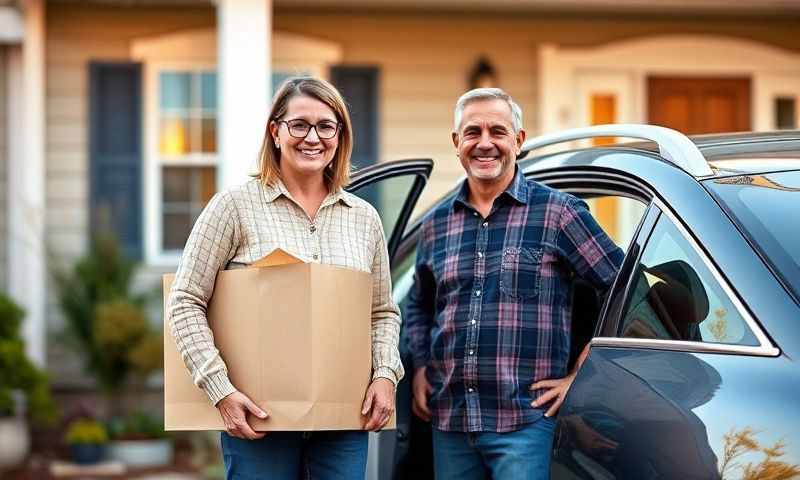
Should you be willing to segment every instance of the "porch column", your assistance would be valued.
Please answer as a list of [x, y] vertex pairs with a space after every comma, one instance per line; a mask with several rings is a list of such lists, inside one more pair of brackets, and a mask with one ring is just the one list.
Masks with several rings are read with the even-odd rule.
[[26, 310], [22, 331], [28, 355], [38, 366], [44, 366], [46, 358], [46, 307], [45, 216], [45, 0], [26, 0], [20, 2], [23, 19], [24, 36], [21, 48], [10, 48], [8, 58], [9, 81], [8, 86], [8, 212], [8, 288], [10, 296]]
[[265, 123], [268, 115], [271, 89], [271, 60], [272, 0], [216, 0], [217, 10], [218, 58], [218, 96], [219, 118], [218, 135], [221, 166], [219, 185], [221, 189], [243, 183], [249, 179], [249, 175], [256, 172], [257, 156], [265, 129]]

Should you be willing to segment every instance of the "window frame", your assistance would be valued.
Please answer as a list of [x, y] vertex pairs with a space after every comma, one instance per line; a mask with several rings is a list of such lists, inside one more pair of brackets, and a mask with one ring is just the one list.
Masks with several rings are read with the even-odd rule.
[[678, 231], [685, 242], [694, 250], [718, 285], [734, 306], [736, 310], [759, 343], [757, 346], [751, 346], [721, 343], [710, 343], [694, 341], [630, 338], [621, 337], [621, 316], [629, 298], [633, 281], [632, 269], [629, 273], [624, 285], [617, 280], [608, 299], [617, 298], [621, 293], [619, 289], [623, 289], [621, 297], [623, 308], [615, 309], [610, 315], [608, 305], [603, 307], [599, 327], [606, 336], [596, 336], [590, 341], [591, 346], [617, 348], [636, 348], [701, 353], [740, 354], [758, 356], [774, 357], [780, 355], [780, 350], [775, 347], [759, 324], [752, 316], [732, 287], [709, 257], [675, 214], [659, 198], [653, 197], [651, 208], [658, 209], [658, 214], [646, 229], [641, 230], [634, 241], [638, 242], [642, 239], [642, 247], [636, 253], [634, 267], [639, 264], [642, 254], [649, 244], [651, 235], [659, 220], [669, 221]]
[[200, 152], [192, 153], [181, 159], [164, 159], [160, 154], [159, 148], [160, 102], [161, 89], [160, 80], [161, 73], [170, 72], [185, 72], [196, 74], [207, 72], [218, 74], [216, 63], [205, 61], [187, 61], [183, 62], [147, 62], [145, 70], [145, 146], [143, 182], [145, 221], [145, 258], [147, 265], [158, 267], [174, 267], [179, 263], [183, 250], [165, 250], [163, 244], [163, 204], [162, 197], [163, 187], [162, 168], [167, 167], [214, 167], [216, 171], [217, 192], [221, 163], [219, 151], [213, 154]]

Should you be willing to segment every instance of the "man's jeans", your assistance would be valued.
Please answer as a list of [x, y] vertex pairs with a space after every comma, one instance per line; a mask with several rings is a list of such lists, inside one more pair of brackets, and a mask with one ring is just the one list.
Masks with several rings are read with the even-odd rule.
[[261, 440], [245, 440], [230, 436], [223, 431], [221, 435], [222, 451], [225, 465], [226, 479], [241, 479], [246, 480], [257, 479], [296, 480], [302, 478], [310, 478], [316, 480], [336, 479], [349, 480], [363, 480], [365, 475], [368, 445], [368, 437], [366, 431], [327, 431], [323, 432], [269, 432]]
[[482, 432], [467, 433], [461, 432], [447, 432], [433, 428], [433, 443], [435, 476], [437, 480], [478, 480], [490, 478], [495, 480], [516, 479], [549, 479], [551, 454], [555, 424], [555, 418], [543, 417], [532, 424], [526, 425], [516, 431], [504, 433]]

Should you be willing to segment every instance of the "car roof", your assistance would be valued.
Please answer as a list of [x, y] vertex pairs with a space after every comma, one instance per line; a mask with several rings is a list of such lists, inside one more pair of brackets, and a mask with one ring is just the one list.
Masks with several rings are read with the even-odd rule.
[[[763, 173], [776, 171], [800, 169], [800, 130], [757, 132], [699, 135], [688, 137], [698, 148], [711, 167], [713, 174], [709, 178], [716, 178], [735, 175]], [[569, 163], [575, 166], [579, 164], [589, 165], [595, 163], [594, 160], [615, 151], [632, 153], [638, 151], [658, 155], [660, 150], [655, 142], [635, 141], [579, 149], [563, 150], [557, 153], [551, 153], [523, 159], [521, 164], [526, 170], [537, 169], [545, 165], [534, 165], [544, 161], [545, 164], [562, 163], [565, 155], [570, 157]], [[553, 162], [558, 157], [561, 161]]]

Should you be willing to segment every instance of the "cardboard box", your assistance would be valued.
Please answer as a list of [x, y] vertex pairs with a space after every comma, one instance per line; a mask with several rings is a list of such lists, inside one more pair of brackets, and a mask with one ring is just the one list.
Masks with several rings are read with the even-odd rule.
[[[371, 378], [371, 276], [365, 273], [316, 263], [305, 263], [280, 250], [276, 251], [247, 268], [219, 272], [207, 314], [216, 345], [228, 368], [232, 384], [271, 415], [264, 421], [249, 414], [248, 421], [258, 431], [300, 431], [362, 429], [367, 419], [359, 413]], [[221, 417], [204, 392], [195, 386], [177, 350], [176, 344], [165, 321], [164, 331], [165, 371], [165, 430], [224, 430]], [[163, 281], [165, 304], [175, 275], [165, 275]], [[395, 427], [393, 418], [387, 427]]]

